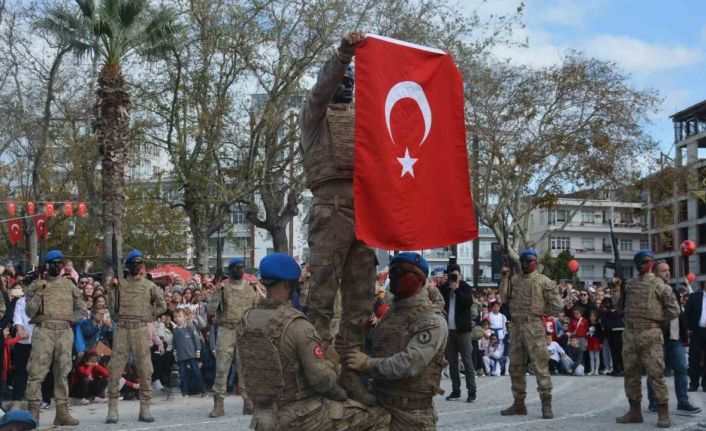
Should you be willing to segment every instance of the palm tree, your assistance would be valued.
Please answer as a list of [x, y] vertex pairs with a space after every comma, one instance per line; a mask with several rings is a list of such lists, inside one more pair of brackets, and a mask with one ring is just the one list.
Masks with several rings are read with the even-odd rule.
[[150, 59], [158, 58], [170, 52], [176, 40], [177, 27], [174, 20], [175, 12], [169, 8], [162, 8], [148, 12], [148, 0], [74, 0], [80, 10], [76, 11], [59, 8], [50, 10], [39, 25], [55, 34], [57, 38], [68, 43], [76, 57], [81, 58], [89, 55], [101, 62], [97, 93], [97, 140], [101, 156], [102, 176], [102, 204], [104, 244], [103, 274], [107, 276], [113, 273], [113, 266], [120, 262], [123, 238], [122, 220], [123, 216], [125, 173], [130, 143], [130, 115], [131, 101], [122, 71], [122, 63], [132, 55], [137, 54]]

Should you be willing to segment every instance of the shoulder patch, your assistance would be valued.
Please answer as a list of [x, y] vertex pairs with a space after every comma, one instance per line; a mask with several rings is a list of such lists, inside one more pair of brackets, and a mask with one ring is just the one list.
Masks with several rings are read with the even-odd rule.
[[325, 355], [324, 350], [321, 344], [316, 344], [313, 349], [313, 356], [319, 360], [323, 360]]
[[439, 328], [441, 325], [440, 319], [444, 319], [436, 313], [433, 314], [429, 314], [422, 317], [414, 323], [414, 332], [420, 332], [427, 331]]

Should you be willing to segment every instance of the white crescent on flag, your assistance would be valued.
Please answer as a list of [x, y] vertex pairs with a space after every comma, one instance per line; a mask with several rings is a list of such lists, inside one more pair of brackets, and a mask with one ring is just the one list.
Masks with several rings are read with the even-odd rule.
[[423, 137], [419, 145], [421, 146], [428, 137], [432, 124], [432, 113], [429, 103], [422, 87], [417, 82], [411, 81], [402, 81], [394, 85], [388, 92], [385, 103], [385, 115], [387, 128], [391, 138], [393, 140], [390, 122], [390, 117], [392, 109], [397, 102], [405, 98], [409, 98], [415, 101], [418, 105], [422, 113], [425, 128]]

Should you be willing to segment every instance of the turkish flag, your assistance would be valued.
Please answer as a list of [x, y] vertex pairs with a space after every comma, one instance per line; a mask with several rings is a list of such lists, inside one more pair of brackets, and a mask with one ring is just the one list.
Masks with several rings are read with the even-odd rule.
[[84, 202], [79, 202], [78, 205], [78, 215], [81, 217], [83, 217], [87, 215], [87, 204]]
[[16, 204], [14, 201], [9, 201], [7, 204], [9, 216], [15, 216], [16, 212]]
[[45, 211], [48, 217], [55, 217], [55, 207], [53, 203], [46, 203], [45, 206]]
[[34, 202], [28, 202], [26, 206], [27, 214], [29, 215], [33, 215], [35, 212], [35, 206]]
[[33, 217], [38, 239], [42, 239], [46, 240], [48, 231], [47, 230], [47, 214], [41, 214]]
[[7, 221], [8, 234], [10, 243], [12, 245], [16, 245], [22, 238], [23, 234], [22, 223], [22, 219], [12, 219]]
[[73, 208], [72, 203], [65, 203], [64, 206], [64, 212], [67, 217], [73, 217]]
[[356, 236], [370, 246], [391, 250], [419, 250], [451, 245], [474, 239], [478, 236], [471, 195], [465, 129], [463, 87], [462, 78], [450, 55], [441, 51], [383, 37], [369, 35], [356, 49], [354, 197]]

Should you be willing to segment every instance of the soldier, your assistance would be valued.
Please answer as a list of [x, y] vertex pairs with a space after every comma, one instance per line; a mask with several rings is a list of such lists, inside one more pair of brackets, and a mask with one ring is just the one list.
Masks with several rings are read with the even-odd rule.
[[[235, 358], [236, 346], [236, 329], [246, 311], [257, 304], [257, 296], [251, 285], [243, 279], [244, 260], [240, 258], [234, 258], [229, 261], [227, 270], [229, 277], [229, 281], [216, 287], [208, 304], [208, 314], [216, 317], [217, 328], [216, 347], [216, 375], [213, 387], [214, 393], [214, 406], [209, 416], [214, 417], [224, 416], [224, 400], [228, 375]], [[243, 391], [244, 414], [252, 414], [252, 404]], [[240, 387], [244, 387], [242, 375], [238, 382]]]
[[[639, 272], [638, 276], [627, 283], [624, 292], [618, 292], [616, 300], [620, 309], [624, 306], [626, 327], [623, 337], [624, 387], [629, 403], [629, 411], [623, 416], [616, 418], [616, 423], [642, 423], [643, 419], [640, 406], [642, 397], [641, 384], [641, 371], [644, 367], [651, 382], [658, 413], [658, 427], [667, 428], [671, 426], [668, 408], [668, 392], [664, 376], [664, 364], [662, 324], [679, 316], [679, 309], [670, 287], [652, 272], [655, 257], [650, 249], [642, 249], [634, 255], [634, 262]], [[624, 301], [620, 301], [620, 294], [624, 295]]]
[[[353, 92], [354, 82], [350, 65], [357, 45], [365, 38], [361, 33], [353, 33], [343, 38], [338, 50], [324, 65], [318, 79], [300, 115], [304, 168], [307, 179], [307, 186], [313, 194], [313, 204], [310, 215], [308, 239], [310, 254], [309, 262], [311, 275], [308, 300], [310, 321], [322, 337], [326, 350], [334, 335], [337, 353], [361, 349], [364, 341], [364, 326], [373, 308], [376, 259], [373, 250], [356, 239], [354, 225], [353, 190], [354, 125]], [[339, 381], [353, 399], [372, 406], [376, 399], [365, 390], [356, 374], [344, 367]], [[337, 292], [341, 289], [342, 311], [340, 330], [337, 335], [330, 332]]]
[[369, 374], [372, 378], [372, 386], [379, 402], [393, 417], [389, 428], [393, 431], [436, 431], [437, 416], [433, 403], [433, 396], [440, 392], [439, 386], [442, 370], [445, 364], [445, 349], [448, 333], [447, 325], [437, 305], [432, 304], [423, 289], [429, 269], [426, 261], [419, 254], [406, 252], [396, 255], [390, 265], [390, 291], [396, 296], [391, 306], [379, 322], [372, 336], [372, 357], [361, 352], [351, 351], [344, 355], [344, 363], [352, 369]]
[[520, 259], [522, 273], [512, 277], [512, 291], [508, 286], [510, 268], [502, 268], [500, 291], [501, 302], [509, 304], [512, 314], [512, 341], [510, 349], [510, 368], [511, 384], [514, 401], [510, 407], [501, 411], [501, 415], [527, 415], [525, 403], [526, 393], [526, 366], [528, 356], [533, 364], [542, 406], [542, 418], [547, 419], [553, 418], [551, 403], [552, 384], [548, 367], [548, 353], [546, 347], [546, 336], [542, 317], [557, 316], [563, 307], [558, 285], [545, 276], [537, 272], [537, 252], [531, 248], [521, 252]]
[[325, 359], [321, 341], [316, 331], [303, 314], [295, 309], [289, 302], [299, 283], [301, 268], [293, 258], [285, 254], [277, 253], [265, 257], [260, 263], [260, 275], [267, 290], [267, 297], [254, 308], [246, 312], [239, 327], [236, 341], [241, 369], [247, 391], [255, 406], [255, 411], [251, 427], [259, 431], [283, 430], [292, 431], [380, 430], [388, 428], [389, 416], [380, 406], [369, 407], [347, 398], [346, 392], [337, 384], [337, 377], [331, 363]]
[[109, 366], [110, 375], [108, 389], [109, 402], [106, 423], [118, 423], [119, 382], [128, 359], [128, 353], [132, 352], [138, 375], [142, 382], [139, 388], [140, 407], [138, 420], [144, 422], [154, 422], [154, 418], [150, 413], [150, 402], [152, 394], [151, 378], [153, 371], [149, 342], [147, 323], [153, 321], [160, 315], [165, 312], [167, 307], [161, 289], [145, 278], [145, 270], [141, 251], [135, 249], [125, 257], [125, 266], [130, 276], [121, 283], [115, 283], [110, 287], [107, 297], [107, 305], [117, 327], [114, 333], [112, 357]]
[[63, 257], [61, 251], [51, 250], [44, 255], [47, 274], [46, 280], [36, 280], [27, 290], [25, 311], [30, 318], [30, 322], [36, 325], [32, 334], [32, 347], [27, 367], [28, 377], [26, 395], [29, 410], [39, 425], [39, 412], [41, 399], [41, 384], [49, 371], [49, 367], [53, 365], [54, 386], [54, 397], [56, 401], [56, 414], [54, 425], [78, 425], [79, 421], [69, 414], [68, 405], [69, 400], [68, 375], [72, 367], [71, 357], [74, 335], [70, 325], [89, 316], [80, 291], [76, 285], [66, 277], [62, 277]]

